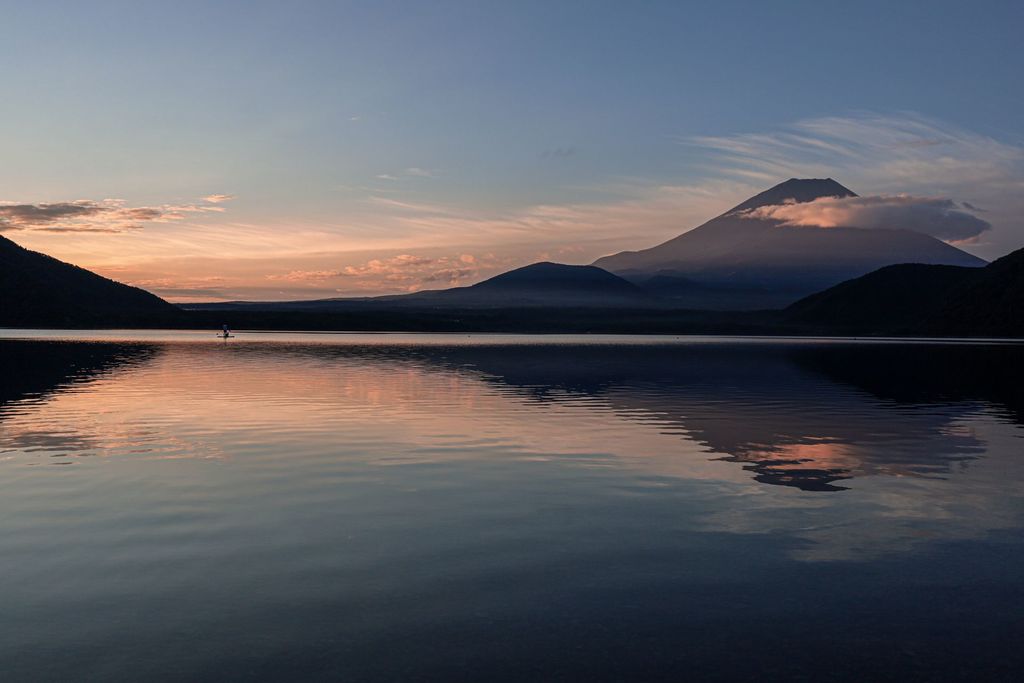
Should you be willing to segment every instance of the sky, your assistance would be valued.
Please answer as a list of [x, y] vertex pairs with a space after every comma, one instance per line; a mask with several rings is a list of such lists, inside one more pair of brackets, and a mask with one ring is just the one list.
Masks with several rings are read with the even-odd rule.
[[0, 0], [0, 145], [0, 234], [21, 244], [177, 301], [314, 298], [382, 294], [467, 284], [536, 260], [586, 264], [605, 254], [657, 245], [789, 177], [832, 177], [894, 216], [908, 204], [936, 211], [950, 205], [988, 227], [979, 232], [955, 225], [938, 236], [988, 260], [1024, 246], [1024, 51], [1019, 48], [1024, 2], [711, 2], [437, 1], [8, 2]]

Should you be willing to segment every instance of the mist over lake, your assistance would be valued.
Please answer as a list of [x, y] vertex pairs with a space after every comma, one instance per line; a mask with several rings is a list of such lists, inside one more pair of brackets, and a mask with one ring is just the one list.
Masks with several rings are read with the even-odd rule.
[[0, 508], [6, 531], [0, 538], [0, 655], [6, 680], [669, 680], [690, 679], [1013, 680], [1021, 669], [1024, 601], [1024, 348], [1017, 344], [685, 337], [243, 334], [221, 342], [205, 332], [7, 332], [0, 342]]

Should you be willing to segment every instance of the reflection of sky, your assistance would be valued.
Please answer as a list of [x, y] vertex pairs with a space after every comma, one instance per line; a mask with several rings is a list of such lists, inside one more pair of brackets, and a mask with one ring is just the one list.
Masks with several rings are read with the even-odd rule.
[[485, 462], [576, 469], [580, 475], [619, 472], [622, 496], [676, 488], [701, 501], [696, 527], [733, 533], [778, 534], [806, 542], [795, 553], [806, 559], [846, 559], [903, 550], [933, 539], [981, 538], [992, 530], [1019, 527], [1024, 467], [1018, 460], [1020, 429], [978, 395], [970, 400], [895, 404], [806, 368], [788, 347], [742, 348], [724, 346], [631, 348], [425, 347], [192, 344], [156, 346], [148, 360], [120, 370], [103, 366], [91, 378], [41, 398], [7, 404], [0, 412], [0, 448], [8, 467], [76, 461], [74, 456], [117, 456], [108, 466], [139, 473], [143, 463], [156, 458], [204, 458], [277, 470], [312, 462], [337, 462], [353, 476], [388, 479], [390, 468], [419, 468], [434, 463], [454, 463], [463, 471]]

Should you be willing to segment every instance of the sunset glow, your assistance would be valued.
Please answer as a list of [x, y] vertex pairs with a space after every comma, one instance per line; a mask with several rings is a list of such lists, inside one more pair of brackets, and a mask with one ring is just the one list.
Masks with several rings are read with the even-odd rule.
[[1022, 0], [781, 0], [597, 2], [593, 0], [6, 0], [0, 13], [0, 605], [1, 683], [52, 681], [634, 682], [1018, 681], [1024, 662], [1024, 118]]
[[[6, 162], [0, 172], [0, 233], [22, 245], [150, 290], [170, 300], [293, 299], [397, 293], [468, 284], [539, 259], [582, 264], [617, 251], [653, 246], [720, 213], [749, 195], [789, 177], [835, 177], [865, 198], [903, 194], [976, 207], [991, 230], [942, 234], [988, 260], [1020, 245], [1024, 149], [1012, 111], [1019, 110], [1018, 89], [1001, 87], [1008, 64], [993, 68], [980, 53], [926, 49], [937, 63], [917, 64], [918, 34], [910, 30], [868, 55], [849, 48], [862, 34], [850, 17], [828, 31], [810, 32], [774, 13], [737, 24], [728, 8], [690, 10], [667, 3], [635, 13], [624, 8], [581, 11], [572, 4], [496, 9], [487, 18], [466, 5], [418, 7], [388, 3], [309, 3], [300, 11], [224, 3], [174, 7], [146, 3], [122, 14], [115, 6], [22, 9], [11, 17], [18, 37], [0, 48], [7, 86], [23, 93], [0, 112]], [[786, 72], [819, 84], [772, 98], [770, 112], [754, 116], [748, 103]], [[946, 96], [937, 101], [919, 74], [945, 71], [943, 92], [986, 91], [987, 108]], [[993, 28], [987, 44], [1011, 39], [997, 11], [973, 19]], [[902, 99], [864, 73], [902, 73]], [[820, 96], [844, 72], [850, 95]], [[713, 36], [726, 33], [747, 50], [719, 50]], [[795, 63], [794, 44], [830, 60]], [[613, 27], [632, 27], [645, 46], [621, 41]], [[890, 22], [917, 21], [916, 15], [885, 6]], [[717, 74], [699, 66], [703, 53], [718, 53]], [[712, 98], [695, 95], [713, 83], [727, 84]], [[962, 68], [944, 70], [942, 63], [956, 59]], [[211, 61], [210, 54], [246, 55]]]

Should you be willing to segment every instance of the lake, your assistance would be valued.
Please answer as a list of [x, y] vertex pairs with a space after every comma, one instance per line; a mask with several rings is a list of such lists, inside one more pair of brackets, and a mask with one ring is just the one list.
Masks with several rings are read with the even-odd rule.
[[284, 680], [404, 681], [641, 680], [1016, 680], [1024, 660], [1024, 345], [981, 343], [586, 336], [247, 334], [219, 341], [209, 332], [57, 332], [0, 330], [0, 664], [3, 680]]

